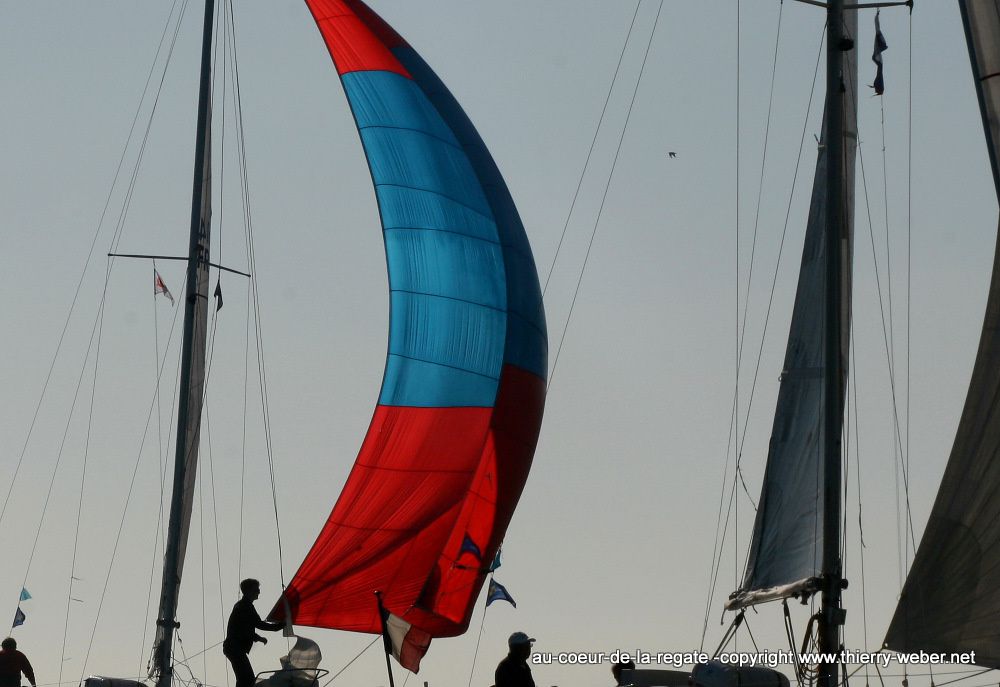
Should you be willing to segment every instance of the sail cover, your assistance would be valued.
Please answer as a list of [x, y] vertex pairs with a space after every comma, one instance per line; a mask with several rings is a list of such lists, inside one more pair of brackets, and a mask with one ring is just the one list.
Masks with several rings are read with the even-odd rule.
[[[904, 652], [923, 651], [948, 654], [975, 651], [975, 664], [1000, 669], [1000, 510], [1000, 408], [995, 401], [1000, 393], [1000, 251], [995, 258], [984, 323], [969, 390], [950, 457], [932, 511], [885, 639], [885, 647]], [[997, 166], [1000, 125], [1000, 3], [995, 0], [960, 1], [973, 72], [980, 103], [995, 184], [1000, 195]]]
[[379, 403], [353, 469], [319, 537], [271, 614], [283, 619], [286, 602], [294, 624], [367, 632], [381, 631], [375, 591], [381, 592], [385, 610], [433, 636], [453, 636], [466, 631], [474, 604], [522, 490], [532, 459], [543, 411], [547, 357], [547, 339], [537, 274], [523, 226], [499, 171], [467, 116], [437, 76], [405, 41], [367, 6], [357, 0], [306, 0], [339, 72], [368, 160], [381, 217], [388, 266], [391, 308], [387, 362]]
[[[758, 506], [747, 566], [740, 589], [733, 593], [726, 607], [734, 608], [790, 596], [803, 590], [820, 572], [823, 547], [823, 416], [825, 353], [824, 349], [825, 253], [827, 214], [827, 159], [825, 151], [826, 132], [824, 128], [819, 149], [798, 282], [760, 500]], [[845, 103], [843, 187], [846, 199], [844, 213], [848, 240], [843, 261], [842, 296], [845, 310], [841, 352], [845, 377], [850, 324], [851, 271], [857, 119], [857, 48], [845, 53], [844, 66]], [[857, 11], [844, 12], [846, 36], [857, 36]]]

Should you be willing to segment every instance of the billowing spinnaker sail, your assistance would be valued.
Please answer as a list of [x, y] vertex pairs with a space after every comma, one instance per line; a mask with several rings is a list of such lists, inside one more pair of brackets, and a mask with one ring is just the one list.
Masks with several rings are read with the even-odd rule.
[[[947, 653], [975, 651], [975, 663], [1000, 669], [1000, 453], [1000, 321], [1000, 247], [998, 243], [980, 343], [963, 412], [948, 463], [932, 511], [885, 640], [885, 647], [904, 652], [920, 651]], [[1000, 196], [1000, 178], [997, 165], [1000, 131], [1000, 3], [995, 0], [978, 0], [960, 2], [995, 182]]]
[[[537, 275], [527, 238], [505, 183], [474, 127], [441, 81], [404, 40], [363, 3], [353, 0], [307, 0], [339, 72], [365, 148], [381, 214], [389, 276], [391, 309], [388, 358], [379, 403], [352, 472], [319, 537], [284, 593], [295, 624], [368, 632], [381, 630], [374, 591], [381, 591], [385, 608], [435, 637], [464, 633], [478, 593], [520, 496], [532, 459], [544, 406], [547, 340]], [[284, 601], [279, 601], [271, 615], [284, 617]]]
[[[796, 594], [810, 584], [809, 580], [820, 574], [823, 546], [823, 414], [825, 354], [824, 350], [825, 256], [827, 213], [827, 161], [824, 144], [827, 135], [824, 129], [819, 150], [797, 288], [764, 477], [744, 580], [726, 606], [739, 607]], [[844, 327], [841, 348], [845, 381], [849, 338], [855, 165], [857, 130], [857, 47], [845, 54], [844, 67], [845, 102], [843, 186], [846, 198], [844, 212], [847, 239], [841, 279]], [[857, 36], [857, 11], [844, 12], [846, 36]]]

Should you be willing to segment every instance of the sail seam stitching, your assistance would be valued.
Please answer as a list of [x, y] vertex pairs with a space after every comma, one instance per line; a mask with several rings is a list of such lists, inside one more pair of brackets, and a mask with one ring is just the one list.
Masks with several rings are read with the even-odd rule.
[[391, 227], [383, 227], [384, 232], [395, 231], [411, 231], [430, 232], [451, 234], [494, 245], [502, 248], [503, 244], [498, 240], [494, 240], [464, 233], [456, 230], [431, 227], [397, 226]]
[[383, 187], [389, 187], [405, 189], [417, 191], [434, 195], [444, 198], [486, 219], [495, 225], [497, 224], [496, 220], [492, 213], [488, 213], [469, 205], [463, 201], [436, 190], [413, 185], [409, 185], [387, 182], [375, 182], [376, 189]]
[[[495, 381], [499, 382], [499, 375], [495, 376], [458, 366], [440, 362], [434, 360], [390, 352], [388, 355], [408, 360], [426, 363], [460, 371]], [[489, 406], [468, 406], [471, 407], [491, 407]], [[454, 407], [452, 406], [439, 406], [442, 407]], [[465, 407], [463, 406], [453, 406], [456, 407]], [[430, 407], [438, 407], [436, 406], [427, 406]]]
[[441, 143], [449, 148], [459, 152], [472, 164], [464, 147], [457, 139], [453, 142], [432, 133], [426, 130], [413, 127], [385, 125], [386, 124], [371, 124], [358, 127], [359, 132], [364, 132], [370, 130], [403, 131], [411, 132], [422, 135], [427, 138]]

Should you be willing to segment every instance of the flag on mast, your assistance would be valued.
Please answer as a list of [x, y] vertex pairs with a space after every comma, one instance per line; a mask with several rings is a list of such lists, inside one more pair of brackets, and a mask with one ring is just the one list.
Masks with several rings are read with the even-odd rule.
[[382, 622], [382, 629], [385, 652], [393, 656], [401, 666], [413, 673], [419, 672], [419, 663], [428, 650], [431, 640], [430, 634], [425, 631], [413, 626], [402, 618], [383, 608], [380, 595], [378, 601], [379, 610]]
[[154, 296], [157, 295], [162, 294], [169, 299], [171, 305], [174, 305], [174, 298], [156, 269], [154, 267]]
[[492, 579], [490, 579], [486, 603], [487, 608], [493, 601], [506, 601], [516, 608], [516, 603], [504, 586]]
[[876, 75], [872, 86], [878, 96], [884, 94], [883, 63], [882, 54], [888, 47], [880, 28], [879, 14], [877, 11], [875, 19], [875, 30], [874, 49], [872, 57], [872, 61], [876, 64], [877, 68]]

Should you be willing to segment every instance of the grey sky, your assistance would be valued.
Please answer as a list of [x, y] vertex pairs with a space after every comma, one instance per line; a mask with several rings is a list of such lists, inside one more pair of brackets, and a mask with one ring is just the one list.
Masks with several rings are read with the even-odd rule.
[[[534, 467], [510, 528], [498, 577], [519, 603], [489, 607], [472, 684], [488, 686], [510, 631], [530, 632], [539, 651], [692, 650], [700, 645], [736, 369], [736, 2], [666, 0], [550, 392]], [[387, 291], [378, 215], [358, 137], [332, 65], [305, 5], [295, 0], [242, 0], [237, 7], [238, 46], [285, 578], [290, 579], [340, 491], [377, 401], [385, 354]], [[169, 9], [169, 2], [0, 2], [0, 287], [6, 338], [0, 364], [0, 497], [6, 494]], [[544, 282], [636, 4], [596, 1], [373, 3], [374, 7], [421, 53], [462, 103], [496, 159], [522, 215]], [[909, 433], [913, 519], [919, 538], [952, 439], [977, 345], [998, 213], [956, 3], [927, 0], [913, 14], [912, 300]], [[128, 675], [146, 664], [140, 654], [158, 505], [157, 446], [166, 443], [177, 336], [162, 381], [162, 437], [148, 433], [93, 648], [85, 657], [153, 391], [155, 346], [150, 266], [139, 261], [118, 261], [109, 283], [80, 530], [63, 680], [72, 683], [83, 673]], [[181, 605], [184, 651], [202, 651], [202, 567], [208, 644], [217, 643], [241, 573], [262, 579], [261, 611], [279, 594], [281, 581], [258, 407], [251, 392], [246, 475], [250, 506], [237, 570], [246, 285], [227, 275], [209, 393], [211, 454], [202, 475], [215, 477], [222, 560], [218, 565], [209, 484], [204, 482], [205, 541], [193, 533]], [[866, 550], [867, 644], [863, 640], [857, 526], [849, 527], [848, 645], [877, 649], [899, 587], [890, 396], [863, 189], [858, 189], [856, 342]], [[186, 246], [200, 6], [192, 2], [180, 32], [118, 247], [124, 252], [180, 254]], [[99, 301], [110, 238], [127, 185], [120, 179], [0, 533], [0, 618], [13, 616]], [[741, 431], [823, 23], [820, 9], [785, 2], [740, 392]], [[58, 677], [93, 368], [91, 356], [28, 576], [27, 623], [15, 634], [46, 685]], [[899, 8], [881, 13], [887, 41], [885, 114], [897, 399], [905, 398], [908, 14]], [[553, 359], [658, 3], [644, 1], [546, 300]], [[812, 108], [743, 456], [744, 475], [756, 501], [798, 264], [823, 99], [817, 93]], [[754, 0], [741, 7], [740, 292], [745, 293], [779, 3]], [[866, 91], [860, 102], [860, 135], [883, 292], [887, 287], [880, 103]], [[483, 612], [479, 607], [465, 637], [435, 641], [414, 684], [467, 685]], [[225, 207], [214, 210], [222, 262], [242, 269], [246, 262], [232, 153], [234, 128], [225, 127]], [[707, 649], [719, 641], [721, 604], [743, 562], [753, 506], [742, 494], [710, 615]], [[536, 684], [600, 686], [611, 682], [608, 666], [537, 666]], [[326, 667], [337, 671], [371, 640], [367, 636], [304, 630], [323, 646]], [[333, 684], [385, 685], [384, 663], [374, 647]], [[784, 649], [776, 605], [751, 618], [757, 643]], [[190, 663], [209, 685], [226, 685], [226, 666], [217, 647]], [[860, 17], [860, 82], [871, 83], [872, 12]], [[252, 655], [256, 669], [276, 668], [285, 643], [277, 638]], [[174, 310], [157, 300], [161, 356]], [[158, 264], [175, 295], [181, 291], [180, 263]]]

